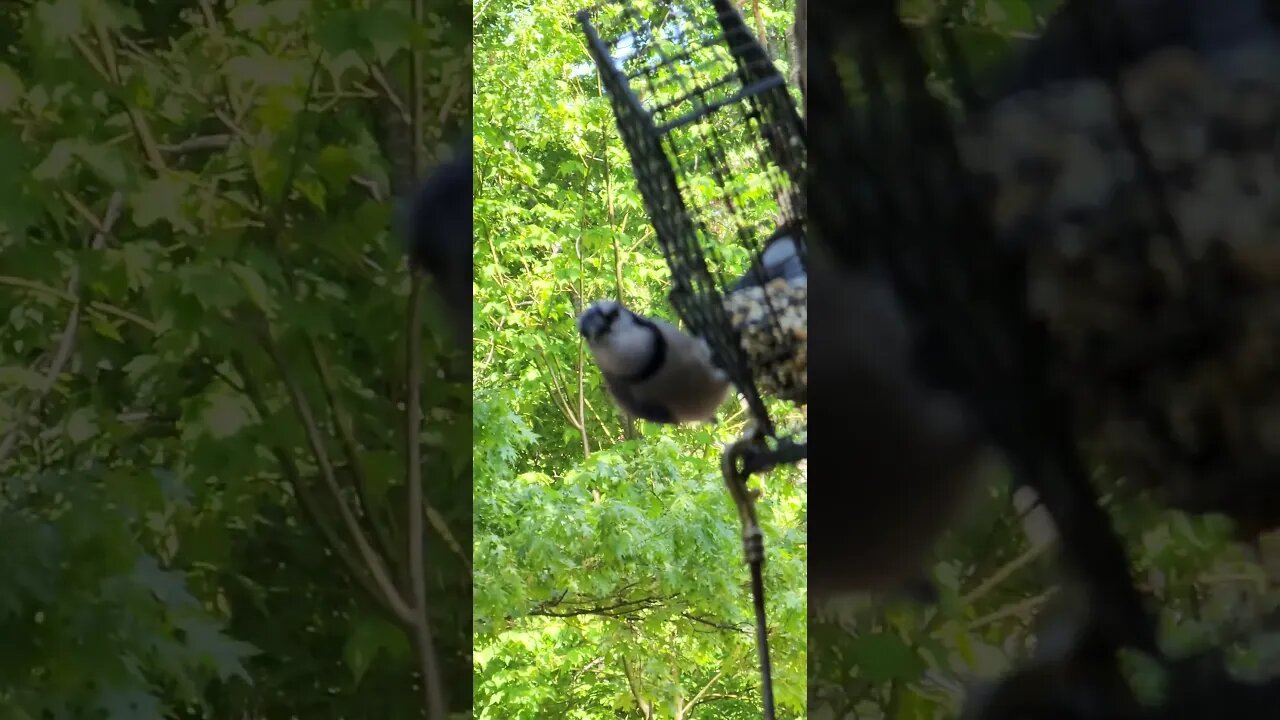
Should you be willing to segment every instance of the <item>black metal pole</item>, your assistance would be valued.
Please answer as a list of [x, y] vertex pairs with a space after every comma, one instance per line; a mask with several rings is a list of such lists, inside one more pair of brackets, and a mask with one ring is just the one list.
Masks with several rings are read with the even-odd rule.
[[775, 720], [774, 700], [772, 688], [771, 667], [769, 652], [763, 577], [764, 554], [762, 532], [758, 526], [751, 526], [744, 537], [744, 547], [751, 574], [752, 591], [755, 615], [757, 644], [762, 680], [762, 695], [763, 713], [765, 720]]

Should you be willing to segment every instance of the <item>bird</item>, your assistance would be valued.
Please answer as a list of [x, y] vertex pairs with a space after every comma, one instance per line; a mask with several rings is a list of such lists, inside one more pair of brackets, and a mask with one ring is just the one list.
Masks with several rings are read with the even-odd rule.
[[809, 481], [809, 589], [820, 600], [867, 592], [926, 598], [925, 566], [939, 537], [962, 520], [978, 495], [985, 460], [991, 457], [984, 430], [959, 399], [926, 383], [914, 369], [913, 358], [919, 351], [911, 324], [888, 278], [873, 269], [839, 267], [816, 242], [810, 273], [809, 307], [816, 330], [810, 350], [811, 372], [819, 392], [809, 399], [810, 472], [828, 476], [828, 481]]
[[447, 309], [456, 342], [461, 346], [469, 346], [472, 328], [473, 218], [472, 148], [468, 141], [455, 148], [451, 156], [437, 165], [419, 186], [411, 199], [408, 211], [407, 239], [409, 263], [413, 269], [427, 273], [432, 278]]
[[724, 299], [724, 307], [761, 392], [803, 404], [807, 393], [807, 271], [792, 229], [785, 225], [766, 240], [764, 249], [753, 258], [752, 266], [730, 285]]
[[728, 375], [714, 364], [711, 350], [704, 340], [692, 336], [660, 318], [651, 318], [634, 313], [614, 299], [601, 299], [592, 303], [578, 316], [576, 324], [602, 374], [607, 390], [621, 409], [634, 417], [660, 424], [678, 424], [715, 421], [715, 414], [727, 395], [730, 385]]
[[751, 287], [761, 287], [773, 280], [781, 278], [790, 281], [795, 281], [805, 276], [806, 272], [804, 260], [800, 254], [799, 249], [790, 229], [784, 226], [773, 234], [766, 242], [763, 251], [754, 258], [751, 267], [729, 286], [730, 294]]

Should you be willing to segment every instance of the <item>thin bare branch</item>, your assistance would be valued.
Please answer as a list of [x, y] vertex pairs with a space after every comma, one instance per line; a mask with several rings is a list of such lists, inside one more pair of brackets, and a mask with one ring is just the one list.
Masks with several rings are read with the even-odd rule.
[[215, 135], [199, 136], [193, 137], [175, 144], [158, 144], [158, 149], [166, 153], [180, 155], [205, 150], [217, 150], [224, 149], [230, 146], [232, 139], [231, 134], [213, 134]]
[[709, 691], [719, 680], [723, 676], [725, 669], [730, 664], [725, 664], [694, 696], [689, 702], [684, 704], [679, 710], [679, 717], [685, 717], [699, 704]]
[[345, 407], [337, 397], [336, 386], [332, 373], [314, 341], [309, 336], [305, 341], [308, 354], [320, 382], [322, 392], [334, 418], [334, 426], [351, 473], [362, 515], [366, 518], [383, 554], [390, 561], [404, 562], [405, 556], [397, 551], [370, 495], [368, 477], [364, 469], [358, 443], [355, 438], [352, 420]]
[[364, 564], [368, 569], [379, 591], [385, 596], [395, 615], [407, 622], [412, 618], [412, 611], [395, 586], [383, 561], [377, 554], [352, 511], [345, 501], [319, 430], [306, 398], [288, 366], [277, 343], [268, 330], [261, 333], [261, 339], [287, 390], [291, 401], [302, 425], [323, 479], [338, 509], [340, 517]]
[[[24, 407], [17, 412], [14, 426], [0, 443], [0, 464], [4, 463], [16, 446], [18, 438], [27, 422], [36, 415], [70, 360], [75, 346], [82, 305], [80, 298], [80, 270], [73, 265], [67, 287], [66, 294], [72, 298], [74, 303], [58, 343], [57, 349], [34, 395], [29, 397]], [[90, 243], [90, 247], [96, 250], [104, 245], [106, 235], [121, 215], [123, 204], [123, 195], [117, 191], [110, 198], [105, 218], [100, 222], [95, 224], [98, 229]]]
[[426, 705], [429, 717], [442, 720], [446, 717], [447, 705], [432, 634], [427, 614], [427, 602], [425, 576], [423, 510], [424, 502], [420, 437], [422, 419], [421, 400], [421, 318], [422, 294], [425, 284], [422, 275], [415, 274], [412, 281], [407, 338], [406, 454], [408, 459], [409, 567], [414, 603], [416, 643], [422, 671]]
[[[277, 445], [272, 445], [270, 449], [287, 481], [291, 487], [305, 518], [319, 531], [353, 580], [363, 589], [374, 602], [400, 622], [408, 625], [411, 618], [397, 611], [390, 601], [379, 589], [369, 574], [326, 517], [320, 506], [319, 500], [303, 480], [295, 464], [284, 449]], [[267, 420], [269, 413], [259, 385], [249, 371], [243, 356], [234, 352], [231, 357], [233, 365], [240, 377], [246, 394], [262, 422]]]

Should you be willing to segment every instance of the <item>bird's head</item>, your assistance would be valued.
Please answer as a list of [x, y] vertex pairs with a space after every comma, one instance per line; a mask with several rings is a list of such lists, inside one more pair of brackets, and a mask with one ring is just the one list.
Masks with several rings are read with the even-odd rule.
[[600, 340], [622, 326], [631, 324], [633, 320], [630, 312], [615, 300], [603, 299], [593, 303], [578, 316], [577, 327], [580, 334], [590, 343]]

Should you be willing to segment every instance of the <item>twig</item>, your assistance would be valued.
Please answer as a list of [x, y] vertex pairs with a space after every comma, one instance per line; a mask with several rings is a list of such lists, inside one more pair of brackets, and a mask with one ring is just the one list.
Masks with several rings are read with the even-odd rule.
[[976, 630], [1003, 619], [1023, 615], [1033, 610], [1044, 603], [1055, 595], [1060, 590], [1055, 586], [1038, 595], [1012, 603], [971, 621], [966, 627], [971, 631]]
[[377, 65], [369, 64], [368, 68], [370, 75], [378, 85], [387, 101], [391, 104], [400, 115], [402, 120], [407, 123], [412, 123], [411, 113], [392, 86], [381, 68]]
[[965, 595], [960, 602], [966, 606], [971, 606], [980, 598], [1020, 569], [1043, 554], [1051, 545], [1041, 544], [1032, 547], [998, 569], [975, 588]]
[[[117, 86], [121, 85], [121, 76], [116, 59], [115, 44], [108, 29], [100, 22], [95, 22], [93, 29], [102, 54], [102, 64], [98, 64], [89, 48], [82, 42], [78, 42], [77, 46], [87, 60], [91, 62], [107, 81]], [[135, 107], [127, 103], [122, 103], [123, 109], [129, 120], [152, 172], [159, 176], [168, 168], [158, 148], [154, 135], [144, 115]]]
[[313, 415], [301, 389], [284, 359], [280, 349], [268, 330], [264, 329], [260, 336], [270, 357], [282, 379], [301, 423], [324, 481], [337, 506], [340, 517], [360, 556], [381, 593], [385, 596], [395, 615], [409, 623], [413, 617], [411, 609], [398, 592], [383, 562], [371, 545], [350, 508], [345, 501]]
[[[580, 340], [578, 344], [577, 363], [577, 393], [578, 403], [577, 416], [580, 422], [579, 427], [583, 448], [584, 458], [589, 457], [591, 451], [586, 419], [585, 366], [585, 352], [584, 343]], [[577, 295], [580, 302], [583, 298], [582, 280], [584, 273], [584, 263], [581, 242], [581, 233], [575, 240], [575, 246], [577, 253], [579, 264]]]
[[[543, 348], [535, 346], [534, 350], [538, 355], [542, 366], [551, 380], [552, 398], [565, 416], [567, 421], [576, 429], [581, 429], [585, 423], [584, 419], [576, 416], [569, 401], [567, 385], [560, 376], [556, 365], [552, 363]], [[519, 311], [519, 306], [506, 284], [499, 276], [495, 275], [494, 279], [495, 283], [502, 292], [510, 308], [514, 311]], [[502, 264], [493, 241], [489, 237], [488, 244], [494, 265], [501, 268]]]
[[708, 626], [716, 630], [729, 632], [744, 633], [750, 632], [750, 627], [740, 624], [722, 622], [699, 616], [687, 611], [680, 612], [680, 616], [690, 621]]
[[412, 281], [407, 338], [406, 454], [408, 463], [409, 567], [414, 603], [416, 643], [420, 660], [428, 717], [444, 720], [447, 706], [428, 618], [425, 577], [423, 510], [424, 505], [421, 449], [419, 439], [421, 428], [421, 318], [422, 294], [425, 284], [422, 275], [415, 274]]
[[[80, 272], [78, 266], [73, 266], [66, 293], [74, 302], [54, 355], [35, 394], [28, 399], [25, 407], [15, 414], [16, 419], [13, 428], [0, 443], [0, 465], [5, 462], [16, 446], [18, 437], [26, 423], [36, 414], [61, 375], [74, 350], [82, 305], [79, 297], [80, 289]], [[120, 216], [123, 206], [123, 195], [118, 191], [110, 198], [105, 218], [99, 223], [93, 223], [100, 229], [91, 240], [90, 247], [96, 250], [103, 246], [107, 234]]]
[[[0, 276], [0, 285], [21, 288], [51, 296], [73, 304], [78, 302], [77, 296], [64, 290], [59, 290], [28, 279], [12, 276]], [[88, 302], [86, 310], [103, 315], [112, 315], [133, 323], [153, 333], [159, 332], [159, 328], [155, 323], [131, 312], [97, 300]]]
[[443, 515], [429, 501], [423, 500], [427, 519], [432, 528], [439, 534], [451, 551], [457, 555], [469, 573], [473, 571], [471, 558], [454, 536]]
[[460, 74], [448, 91], [440, 106], [437, 118], [438, 126], [443, 128], [447, 122], [452, 112], [453, 105], [464, 95], [464, 91], [468, 89], [469, 83], [463, 82], [468, 79], [465, 74]]
[[[690, 701], [679, 708], [678, 717], [685, 717], [699, 704], [709, 691], [718, 681], [723, 675], [730, 663], [726, 663], [721, 668], [694, 696]], [[738, 658], [734, 657], [731, 663], [736, 663]]]
[[314, 59], [302, 101], [302, 112], [296, 122], [296, 131], [282, 184], [281, 193], [275, 204], [270, 225], [279, 230], [283, 229], [286, 208], [301, 161], [301, 148], [304, 137], [302, 123], [306, 118], [317, 84], [323, 53], [318, 53]]
[[[317, 500], [310, 489], [306, 487], [296, 466], [285, 450], [274, 444], [269, 447], [286, 480], [290, 484], [304, 514], [320, 532], [353, 579], [368, 595], [377, 604], [400, 622], [408, 625], [411, 618], [396, 610], [390, 599], [383, 594], [367, 572], [363, 570], [359, 560], [325, 517]], [[245, 392], [262, 422], [266, 422], [269, 415], [261, 390], [252, 376], [242, 355], [238, 353], [232, 353], [231, 360], [236, 371], [241, 377]]]
[[353, 478], [358, 503], [383, 553], [389, 559], [405, 560], [394, 549], [392, 541], [375, 510], [369, 491], [368, 477], [364, 470], [362, 460], [354, 434], [351, 417], [337, 397], [335, 381], [315, 342], [308, 336], [306, 343], [308, 354], [319, 379], [322, 392], [334, 417], [334, 426]]
[[159, 144], [157, 148], [163, 152], [179, 155], [202, 150], [213, 150], [224, 149], [231, 144], [232, 136], [228, 134], [213, 134], [215, 135], [199, 136], [193, 137], [175, 144]]
[[768, 41], [759, 0], [752, 0], [753, 12], [757, 31], [761, 45], [767, 50], [768, 48]]

